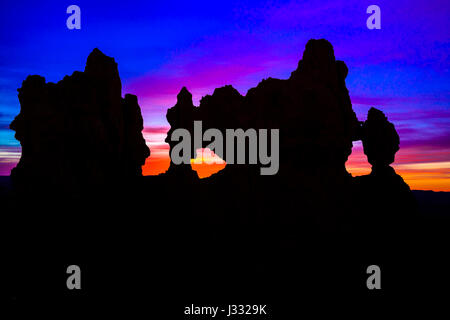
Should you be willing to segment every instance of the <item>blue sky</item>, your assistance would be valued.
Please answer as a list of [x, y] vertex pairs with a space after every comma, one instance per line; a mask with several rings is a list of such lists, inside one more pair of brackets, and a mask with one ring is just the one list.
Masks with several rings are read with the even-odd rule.
[[[232, 84], [243, 94], [263, 78], [272, 77], [287, 78], [296, 67], [307, 41], [312, 38], [326, 38], [334, 45], [336, 58], [345, 61], [349, 69], [347, 83], [355, 110], [360, 120], [364, 120], [367, 110], [373, 106], [382, 109], [399, 129], [403, 156], [398, 158], [406, 164], [417, 163], [442, 163], [440, 183], [450, 188], [450, 170], [448, 166], [450, 151], [450, 57], [450, 4], [445, 1], [379, 1], [375, 2], [381, 9], [381, 30], [369, 30], [366, 26], [366, 8], [374, 3], [367, 1], [155, 1], [146, 0], [123, 2], [99, 1], [3, 1], [0, 6], [0, 174], [7, 174], [20, 155], [20, 148], [8, 126], [20, 108], [16, 90], [29, 74], [40, 74], [53, 83], [76, 70], [83, 71], [87, 55], [96, 47], [117, 60], [123, 86], [123, 93], [137, 93], [148, 132], [167, 126], [165, 111], [174, 104], [177, 92], [185, 85], [192, 92], [195, 102], [218, 86]], [[81, 7], [81, 30], [68, 30], [66, 26], [66, 9], [71, 3]], [[152, 142], [153, 149], [163, 148], [164, 142]], [[420, 154], [434, 154], [422, 162]]]

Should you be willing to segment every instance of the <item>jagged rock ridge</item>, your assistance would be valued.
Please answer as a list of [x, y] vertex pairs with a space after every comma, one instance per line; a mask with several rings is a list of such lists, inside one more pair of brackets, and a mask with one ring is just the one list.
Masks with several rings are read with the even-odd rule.
[[[293, 212], [302, 211], [302, 217], [310, 215], [312, 220], [321, 220], [320, 224], [335, 226], [346, 223], [346, 219], [354, 219], [354, 215], [376, 216], [376, 211], [393, 212], [402, 207], [411, 212], [414, 205], [409, 187], [390, 165], [394, 160], [400, 141], [394, 126], [381, 111], [372, 107], [365, 122], [359, 122], [354, 112], [345, 80], [349, 70], [344, 62], [335, 59], [333, 47], [327, 40], [309, 40], [298, 66], [287, 80], [269, 78], [262, 81], [243, 96], [230, 85], [215, 89], [213, 93], [202, 98], [198, 107], [194, 106], [191, 93], [185, 88], [180, 91], [176, 105], [167, 111], [167, 120], [171, 126], [166, 140], [172, 149], [174, 145], [170, 138], [172, 132], [178, 128], [188, 129], [193, 137], [194, 120], [202, 120], [203, 131], [213, 127], [221, 130], [226, 140], [225, 129], [230, 128], [280, 129], [280, 169], [276, 176], [264, 179], [259, 176], [258, 165], [230, 165], [204, 183], [212, 187], [222, 185], [221, 193], [238, 188], [242, 194], [243, 201], [255, 204], [249, 211], [264, 212], [274, 210], [273, 214], [291, 219]], [[345, 164], [352, 151], [352, 141], [363, 140], [364, 151], [373, 167], [372, 173], [368, 176], [354, 178], [346, 171]], [[191, 179], [194, 184], [196, 179], [189, 165], [176, 165], [172, 163], [167, 174], [182, 179]], [[398, 214], [386, 215], [385, 226]], [[214, 150], [222, 159], [226, 159], [225, 151], [221, 154]], [[195, 151], [192, 147], [191, 158], [195, 158]], [[284, 211], [275, 213], [282, 206]], [[376, 203], [367, 208], [369, 202]]]
[[[216, 128], [224, 132], [226, 128], [275, 128], [280, 129], [280, 147], [281, 163], [280, 174], [288, 176], [304, 170], [305, 175], [302, 179], [309, 179], [312, 184], [322, 176], [329, 180], [335, 178], [339, 180], [346, 179], [345, 163], [351, 153], [352, 141], [360, 140], [360, 125], [352, 108], [348, 91], [345, 82], [348, 70], [344, 62], [335, 60], [333, 48], [327, 40], [310, 40], [307, 44], [302, 59], [289, 79], [283, 80], [270, 78], [260, 82], [257, 87], [250, 89], [244, 97], [231, 86], [215, 89], [213, 94], [202, 98], [199, 107], [195, 107], [192, 102], [192, 96], [185, 87], [179, 92], [177, 104], [167, 112], [167, 120], [171, 126], [166, 141], [173, 147], [170, 141], [170, 135], [176, 128], [184, 128], [193, 132], [193, 120], [202, 120], [204, 129]], [[318, 177], [310, 168], [318, 167]], [[169, 172], [179, 169], [171, 165]], [[195, 150], [192, 150], [192, 157], [195, 157]], [[226, 154], [219, 154], [223, 159]], [[187, 167], [184, 171], [189, 172]]]

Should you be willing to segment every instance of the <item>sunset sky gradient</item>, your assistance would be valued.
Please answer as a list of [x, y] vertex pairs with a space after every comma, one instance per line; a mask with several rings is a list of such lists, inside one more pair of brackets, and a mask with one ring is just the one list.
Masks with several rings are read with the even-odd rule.
[[[16, 90], [29, 74], [43, 75], [47, 81], [56, 82], [76, 70], [83, 70], [88, 55], [95, 46], [118, 62], [124, 93], [136, 94], [143, 113], [145, 128], [143, 134], [152, 152], [144, 168], [144, 174], [157, 174], [165, 171], [169, 165], [168, 145], [164, 143], [168, 126], [165, 116], [166, 110], [175, 104], [177, 94], [184, 85], [193, 93], [194, 104], [217, 87], [230, 84], [244, 94], [263, 78], [272, 77], [286, 79], [297, 66], [307, 41], [312, 38], [325, 38], [333, 44], [336, 58], [345, 61], [349, 69], [347, 84], [354, 109], [360, 121], [364, 121], [368, 110], [372, 106], [383, 110], [399, 132], [401, 143], [394, 167], [413, 189], [450, 191], [450, 4], [446, 1], [378, 1], [374, 3], [358, 0], [326, 1], [144, 1], [121, 2], [101, 1], [5, 1], [0, 4], [0, 175], [8, 175], [20, 157], [20, 146], [8, 126], [20, 108]], [[356, 143], [346, 168], [355, 175], [371, 172], [360, 143]], [[76, 3], [81, 9], [81, 30], [67, 30], [66, 25], [66, 7]], [[376, 3], [381, 9], [381, 30], [368, 30], [366, 26], [366, 7]]]

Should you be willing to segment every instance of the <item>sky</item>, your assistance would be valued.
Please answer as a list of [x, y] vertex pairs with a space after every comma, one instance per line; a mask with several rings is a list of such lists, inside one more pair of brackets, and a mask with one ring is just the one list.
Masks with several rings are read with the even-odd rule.
[[[165, 116], [166, 110], [175, 104], [177, 92], [185, 85], [192, 94], [196, 105], [202, 96], [212, 93], [215, 87], [232, 84], [242, 95], [264, 78], [270, 77], [286, 79], [296, 67], [308, 39], [325, 38], [333, 44], [336, 58], [345, 62], [349, 69], [347, 84], [354, 109], [360, 121], [365, 120], [369, 107], [381, 109], [395, 125], [401, 140], [394, 167], [412, 189], [450, 191], [450, 4], [446, 1], [364, 1], [360, 0], [308, 1], [151, 1], [24, 1], [1, 1], [0, 8], [0, 175], [7, 175], [20, 158], [20, 145], [8, 125], [21, 110], [16, 91], [29, 74], [43, 75], [48, 82], [56, 82], [76, 70], [83, 71], [88, 54], [96, 47], [117, 61], [122, 83], [122, 94], [129, 93], [137, 95], [144, 119], [144, 136], [152, 152], [143, 169], [145, 175], [163, 173], [169, 165], [168, 145], [164, 143], [168, 126]], [[356, 142], [346, 167], [354, 175], [368, 174], [370, 169], [360, 143]], [[369, 30], [366, 26], [367, 6], [377, 4], [381, 10], [381, 30]], [[70, 30], [66, 27], [67, 7], [74, 4], [81, 8], [81, 30]]]

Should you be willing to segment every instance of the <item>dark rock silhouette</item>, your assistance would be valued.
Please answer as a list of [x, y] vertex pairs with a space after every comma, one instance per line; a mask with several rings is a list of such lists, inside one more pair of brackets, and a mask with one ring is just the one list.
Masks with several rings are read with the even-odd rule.
[[[333, 49], [329, 41], [323, 40], [309, 40], [297, 68], [288, 80], [282, 80], [270, 78], [260, 82], [256, 88], [251, 88], [244, 97], [230, 85], [215, 89], [213, 94], [202, 98], [198, 107], [193, 105], [192, 96], [184, 86], [179, 94], [177, 104], [168, 110], [167, 119], [171, 126], [166, 139], [172, 149], [176, 142], [171, 142], [170, 137], [175, 129], [184, 128], [193, 135], [193, 122], [200, 119], [203, 123], [203, 130], [214, 128], [220, 129], [225, 137], [225, 128], [280, 128], [282, 132], [280, 153], [283, 157], [281, 175], [291, 176], [300, 172], [306, 176], [315, 167], [320, 168], [317, 173], [322, 179], [315, 175], [310, 179], [330, 181], [336, 179], [341, 183], [349, 178], [345, 168], [345, 163], [351, 153], [352, 141], [362, 140], [366, 154], [375, 171], [380, 170], [393, 162], [395, 154], [399, 149], [399, 138], [393, 124], [389, 122], [382, 112], [374, 108], [370, 109], [367, 120], [361, 125], [352, 109], [350, 98], [345, 83], [348, 69], [344, 62], [335, 60]], [[189, 176], [190, 165], [182, 171]], [[195, 151], [192, 147], [190, 158], [195, 158]], [[170, 172], [178, 167], [172, 163]], [[226, 158], [225, 152], [219, 157]], [[234, 170], [228, 166], [225, 170]]]
[[375, 170], [379, 169], [380, 170], [394, 162], [395, 154], [399, 149], [400, 140], [393, 124], [389, 122], [383, 112], [374, 108], [371, 108], [368, 113], [367, 119], [364, 123], [362, 127], [363, 134], [362, 139], [365, 154], [367, 155], [368, 161], [374, 168]]
[[29, 76], [18, 90], [21, 107], [20, 113], [9, 126], [16, 132], [15, 136], [22, 146], [22, 158], [11, 174], [14, 184], [22, 188], [32, 188], [46, 183], [65, 192], [79, 193], [87, 187], [103, 185], [112, 180], [142, 175], [141, 167], [149, 155], [149, 150], [142, 135], [143, 122], [136, 96], [126, 94], [124, 100], [121, 96], [121, 84], [116, 63], [113, 58], [108, 57], [96, 48], [88, 57], [85, 72], [75, 72], [57, 83], [46, 83], [44, 78], [39, 76]]
[[[271, 78], [264, 80], [255, 88], [250, 89], [245, 97], [231, 86], [215, 89], [213, 94], [203, 97], [198, 108], [193, 105], [190, 93], [184, 87], [179, 94], [177, 104], [167, 112], [167, 118], [171, 126], [166, 140], [170, 143], [169, 138], [175, 128], [185, 128], [192, 133], [194, 120], [202, 120], [204, 129], [217, 128], [225, 135], [225, 128], [268, 128], [277, 128], [281, 129], [280, 154], [282, 158], [279, 175], [300, 183], [308, 188], [325, 189], [327, 184], [341, 184], [350, 177], [345, 168], [345, 163], [351, 153], [352, 141], [359, 139], [359, 123], [352, 109], [348, 92], [344, 82], [348, 71], [343, 61], [335, 61], [332, 45], [326, 40], [311, 40], [307, 43], [303, 58], [288, 80], [280, 80]], [[229, 176], [233, 170], [239, 170], [239, 175], [243, 174], [242, 169], [237, 166], [227, 166], [224, 170]], [[226, 159], [225, 150], [223, 154], [217, 153], [221, 158]], [[259, 170], [252, 170], [247, 167], [254, 174], [259, 174]], [[190, 167], [182, 171], [189, 175]], [[186, 97], [181, 101], [180, 96]]]
[[398, 227], [409, 228], [412, 220], [416, 218], [416, 204], [412, 193], [409, 187], [390, 165], [394, 162], [396, 153], [399, 149], [400, 140], [393, 124], [389, 122], [383, 112], [375, 108], [371, 108], [368, 113], [367, 119], [362, 126], [362, 140], [364, 151], [367, 157], [368, 161], [372, 166], [372, 172], [368, 175], [355, 178], [355, 186], [357, 191], [355, 197], [365, 210], [365, 220], [364, 224], [368, 226], [373, 230], [390, 230], [392, 235], [398, 231]]
[[[193, 138], [193, 126], [197, 111], [192, 102], [192, 95], [184, 86], [177, 96], [177, 103], [172, 109], [168, 109], [166, 117], [171, 127], [168, 133], [169, 138], [175, 130], [182, 128], [189, 130]], [[166, 174], [170, 175], [174, 175], [180, 178], [185, 177], [192, 179], [198, 178], [194, 171], [191, 170], [191, 164], [180, 164], [176, 165], [172, 161]], [[178, 142], [172, 140], [166, 137], [166, 141], [169, 145], [171, 153], [173, 148]], [[195, 150], [192, 148], [189, 155], [189, 159], [195, 158]]]
[[[415, 203], [409, 187], [390, 165], [399, 149], [399, 137], [394, 127], [380, 110], [372, 108], [365, 123], [358, 121], [352, 107], [345, 80], [349, 70], [344, 62], [335, 59], [333, 48], [329, 42], [322, 40], [309, 40], [298, 66], [287, 81], [270, 78], [262, 81], [243, 96], [230, 85], [215, 89], [213, 93], [202, 98], [198, 107], [193, 105], [192, 96], [184, 86], [180, 92], [176, 105], [167, 111], [167, 119], [171, 126], [166, 140], [172, 149], [175, 144], [170, 138], [175, 129], [182, 128], [193, 134], [194, 120], [202, 120], [203, 131], [213, 127], [220, 130], [226, 140], [225, 129], [231, 128], [280, 129], [280, 169], [276, 176], [262, 178], [259, 174], [259, 165], [231, 165], [205, 181], [198, 182], [190, 165], [171, 165], [167, 175], [185, 181], [197, 190], [205, 186], [203, 202], [214, 206], [217, 197], [208, 190], [214, 190], [219, 194], [229, 194], [229, 190], [239, 190], [232, 202], [224, 204], [217, 210], [216, 214], [246, 221], [250, 224], [256, 220], [262, 221], [262, 225], [272, 225], [281, 222], [284, 236], [312, 235], [319, 231], [334, 232], [351, 229], [355, 231], [373, 219], [386, 228], [395, 229], [407, 219], [411, 220], [415, 211]], [[353, 178], [346, 170], [345, 163], [352, 150], [352, 141], [362, 140], [365, 152], [373, 168], [371, 175]], [[192, 142], [190, 158], [195, 158], [195, 149]], [[226, 160], [226, 150], [216, 153]], [[261, 235], [260, 242], [267, 236]]]
[[[38, 76], [29, 76], [19, 90], [21, 112], [11, 125], [23, 147], [22, 159], [11, 174], [16, 186], [32, 186], [43, 189], [46, 181], [64, 191], [65, 196], [55, 192], [41, 193], [31, 201], [28, 193], [13, 192], [4, 203], [7, 211], [8, 238], [16, 240], [6, 259], [16, 264], [8, 270], [8, 284], [20, 298], [32, 300], [41, 295], [37, 288], [43, 288], [52, 294], [41, 296], [47, 301], [56, 302], [74, 297], [65, 287], [67, 265], [78, 262], [88, 275], [88, 284], [82, 291], [86, 298], [123, 304], [128, 298], [134, 306], [141, 297], [147, 307], [149, 300], [164, 310], [164, 319], [171, 310], [177, 310], [173, 318], [180, 318], [181, 305], [174, 305], [177, 297], [187, 306], [196, 301], [229, 301], [230, 297], [239, 301], [272, 301], [291, 299], [296, 301], [277, 309], [298, 315], [298, 297], [301, 290], [308, 299], [318, 298], [322, 303], [324, 293], [345, 298], [342, 291], [354, 292], [360, 298], [368, 297], [365, 285], [367, 265], [379, 264], [383, 271], [383, 295], [392, 293], [396, 299], [404, 288], [412, 292], [425, 283], [407, 282], [418, 277], [416, 271], [427, 267], [427, 278], [436, 274], [434, 266], [445, 267], [438, 255], [430, 258], [430, 247], [423, 245], [436, 230], [448, 230], [448, 217], [435, 222], [424, 214], [415, 221], [415, 203], [408, 186], [391, 166], [399, 147], [399, 139], [394, 127], [379, 110], [371, 109], [365, 122], [359, 122], [353, 111], [345, 80], [348, 70], [344, 62], [335, 59], [332, 45], [327, 40], [310, 40], [296, 69], [287, 80], [269, 78], [262, 81], [244, 96], [231, 86], [225, 86], [202, 98], [198, 107], [194, 106], [191, 93], [184, 87], [178, 95], [176, 104], [166, 112], [170, 127], [167, 140], [172, 151], [176, 143], [169, 138], [175, 129], [184, 128], [193, 134], [194, 120], [202, 120], [203, 129], [280, 129], [280, 168], [277, 175], [260, 176], [260, 165], [227, 165], [224, 170], [206, 179], [199, 179], [189, 164], [171, 164], [168, 173], [153, 177], [141, 177], [141, 166], [149, 153], [141, 134], [142, 120], [136, 96], [127, 95], [122, 99], [120, 82], [115, 61], [95, 49], [90, 55], [84, 72], [76, 72], [55, 85]], [[372, 174], [353, 178], [345, 168], [353, 141], [363, 140], [365, 154], [373, 167]], [[81, 189], [90, 189], [92, 196], [71, 197]], [[29, 265], [38, 276], [30, 290]], [[101, 195], [105, 185], [114, 184], [114, 191]], [[35, 265], [35, 261], [49, 261], [47, 265]], [[448, 237], [434, 243], [448, 244]], [[194, 159], [195, 151], [193, 144], [189, 156]], [[157, 297], [148, 298], [150, 290]], [[273, 318], [292, 319], [277, 315]], [[225, 150], [219, 156], [226, 159]]]

